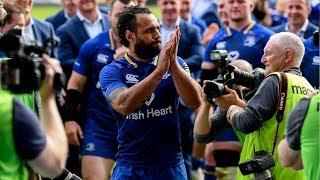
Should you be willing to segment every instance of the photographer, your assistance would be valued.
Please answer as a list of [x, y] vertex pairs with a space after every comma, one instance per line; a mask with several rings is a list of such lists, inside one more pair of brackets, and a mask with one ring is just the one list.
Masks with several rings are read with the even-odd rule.
[[[218, 179], [235, 179], [235, 175], [240, 156], [241, 149], [242, 147], [234, 131], [230, 125], [227, 121], [226, 115], [226, 111], [222, 108], [218, 107], [214, 113], [210, 114], [211, 105], [206, 99], [204, 96], [197, 115], [194, 127], [194, 139], [200, 143], [209, 143], [213, 141], [214, 150], [211, 152], [215, 159], [216, 163], [216, 175]], [[250, 73], [253, 71], [251, 65], [247, 61], [243, 60], [234, 60], [229, 64], [238, 68], [243, 71]], [[236, 86], [234, 89], [238, 91], [241, 97], [242, 96], [244, 88], [243, 86]]]
[[301, 99], [295, 108], [291, 112], [288, 121], [286, 136], [279, 144], [278, 151], [282, 165], [296, 169], [302, 169], [302, 160], [303, 162], [303, 167], [307, 177], [310, 180], [319, 179], [320, 173], [319, 162], [314, 160], [319, 160], [319, 149], [320, 141], [319, 143], [320, 136], [319, 132], [320, 128], [319, 117], [320, 117], [320, 113], [319, 109], [320, 105], [320, 92], [308, 98]]
[[[265, 155], [260, 159], [267, 160], [273, 157], [275, 161], [275, 167], [271, 168], [270, 171], [274, 179], [304, 179], [304, 172], [282, 167], [279, 160], [278, 155], [274, 151], [280, 140], [284, 135], [284, 130], [286, 125], [289, 112], [297, 103], [302, 98], [313, 92], [314, 90], [307, 80], [302, 76], [299, 67], [304, 54], [305, 49], [302, 40], [293, 33], [283, 32], [272, 36], [264, 49], [264, 53], [262, 60], [265, 66], [265, 74], [267, 77], [263, 80], [254, 96], [249, 100], [247, 104], [240, 99], [235, 91], [226, 87], [226, 90], [229, 94], [216, 98], [216, 103], [227, 110], [227, 118], [229, 123], [233, 125], [235, 129], [246, 134], [245, 140], [243, 146], [239, 165], [240, 169], [243, 174], [255, 173], [262, 173], [251, 166], [249, 160], [256, 162], [261, 153]], [[237, 174], [237, 179], [252, 179], [252, 175], [244, 176], [238, 171]], [[266, 167], [264, 163], [271, 163], [262, 161], [262, 166]], [[244, 165], [244, 169], [241, 169], [241, 165]]]
[[55, 177], [61, 174], [66, 162], [67, 148], [67, 142], [61, 119], [58, 112], [55, 100], [55, 91], [53, 88], [53, 81], [54, 73], [62, 73], [62, 70], [57, 60], [50, 59], [47, 55], [43, 55], [43, 60], [46, 70], [44, 79], [40, 89], [42, 107], [39, 112], [41, 121], [29, 110], [22, 105], [19, 101], [15, 100], [11, 95], [4, 91], [0, 93], [0, 104], [1, 108], [0, 113], [1, 118], [0, 125], [0, 136], [2, 140], [0, 148], [0, 175], [1, 179], [12, 179], [23, 180], [28, 179], [28, 173], [25, 161], [36, 172], [45, 177]]
[[[17, 5], [16, 3], [9, 0], [2, 0], [3, 8], [1, 11], [5, 11], [6, 15], [0, 23], [0, 31], [2, 35], [5, 35], [14, 31], [14, 29], [18, 29], [24, 26], [24, 18], [22, 9], [18, 6]], [[11, 92], [10, 94], [14, 95], [15, 98], [19, 100], [33, 111], [36, 112], [36, 108], [34, 98], [34, 92], [24, 93], [15, 94]], [[6, 53], [2, 51], [0, 51], [0, 61], [6, 58]], [[0, 45], [1, 49], [3, 49], [3, 46], [7, 46], [7, 44], [2, 44], [3, 45]], [[1, 87], [0, 91], [4, 91]]]

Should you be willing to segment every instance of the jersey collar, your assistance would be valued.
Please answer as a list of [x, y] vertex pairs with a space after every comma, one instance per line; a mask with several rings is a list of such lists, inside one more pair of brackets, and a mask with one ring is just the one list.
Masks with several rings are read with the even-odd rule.
[[[124, 55], [126, 61], [135, 68], [138, 68], [139, 61], [132, 57], [127, 53], [126, 52], [125, 57]], [[156, 66], [158, 61], [158, 56], [157, 56], [155, 57], [154, 57], [152, 61], [149, 62], [149, 64], [152, 64]]]
[[[252, 28], [254, 27], [255, 23], [255, 21], [251, 21], [248, 25], [243, 28], [240, 32], [244, 32], [242, 33], [245, 34], [245, 35], [249, 33]], [[229, 26], [227, 27], [226, 28], [227, 35], [230, 36], [228, 37], [232, 36], [232, 32], [230, 27]]]

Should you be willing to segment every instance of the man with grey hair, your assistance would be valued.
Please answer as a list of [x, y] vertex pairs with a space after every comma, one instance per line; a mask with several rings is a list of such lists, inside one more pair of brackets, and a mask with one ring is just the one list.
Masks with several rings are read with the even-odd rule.
[[310, 0], [288, 0], [286, 8], [286, 12], [288, 21], [287, 23], [276, 26], [271, 29], [272, 30], [277, 33], [280, 32], [290, 32], [294, 33], [303, 39], [306, 39], [312, 36], [312, 33], [318, 29], [318, 27], [310, 22], [309, 23], [308, 17], [311, 11], [311, 5], [309, 1]]
[[[255, 94], [247, 103], [240, 99], [237, 95], [235, 91], [226, 87], [227, 94], [217, 98], [215, 102], [227, 110], [227, 118], [229, 123], [236, 129], [241, 132], [246, 134], [240, 159], [240, 164], [244, 162], [252, 159], [258, 154], [264, 153], [272, 155], [275, 161], [275, 165], [269, 171], [274, 179], [305, 179], [304, 171], [294, 171], [293, 169], [282, 167], [277, 153], [275, 149], [278, 145], [280, 140], [284, 137], [285, 129], [289, 112], [297, 103], [301, 98], [311, 94], [314, 90], [307, 80], [301, 74], [299, 67], [304, 54], [304, 46], [302, 40], [295, 34], [287, 32], [282, 32], [272, 36], [264, 49], [264, 53], [262, 60], [265, 66], [265, 72], [266, 78], [262, 81]], [[238, 170], [236, 179], [252, 179], [253, 174], [243, 176]]]

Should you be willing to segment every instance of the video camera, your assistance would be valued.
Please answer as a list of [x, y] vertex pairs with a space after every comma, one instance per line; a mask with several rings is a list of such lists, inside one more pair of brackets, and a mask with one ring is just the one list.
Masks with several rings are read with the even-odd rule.
[[257, 151], [256, 153], [255, 151], [255, 156], [250, 160], [243, 162], [239, 164], [239, 168], [243, 176], [244, 175], [254, 174], [256, 180], [272, 180], [272, 177], [270, 172], [268, 169], [274, 166], [275, 164], [274, 158], [273, 158], [272, 154], [269, 153], [265, 151]]
[[[42, 61], [42, 55], [45, 54], [52, 55], [53, 51], [53, 48], [57, 46], [58, 40], [52, 38], [46, 41], [43, 47], [39, 42], [34, 42], [29, 45], [24, 44], [21, 37], [21, 30], [14, 29], [10, 31], [9, 30], [8, 34], [2, 36], [0, 40], [0, 51], [4, 52], [8, 58], [0, 59], [0, 87], [11, 91], [14, 93], [26, 93], [34, 91], [39, 89], [42, 82], [45, 77], [45, 67]], [[65, 84], [65, 79], [64, 75], [59, 73], [55, 73], [54, 78], [54, 88], [59, 91]]]
[[52, 180], [82, 180], [81, 178], [67, 170], [68, 169], [64, 169], [62, 173], [62, 174], [57, 177], [56, 177]]
[[204, 87], [204, 92], [206, 95], [209, 102], [212, 103], [214, 98], [219, 97], [226, 94], [225, 85], [231, 87], [234, 85], [241, 85], [246, 87], [251, 90], [259, 86], [259, 85], [264, 78], [264, 70], [260, 68], [256, 68], [252, 74], [239, 70], [237, 67], [230, 65], [229, 66], [228, 53], [226, 50], [213, 50], [210, 54], [210, 58], [214, 64], [215, 64], [219, 74], [217, 78], [206, 83]]

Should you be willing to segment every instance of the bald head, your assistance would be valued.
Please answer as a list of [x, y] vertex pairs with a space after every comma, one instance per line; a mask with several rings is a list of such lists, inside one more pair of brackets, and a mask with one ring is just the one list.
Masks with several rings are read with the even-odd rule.
[[301, 62], [304, 55], [305, 48], [303, 43], [301, 39], [296, 35], [294, 33], [286, 32], [280, 32], [282, 33], [273, 34], [275, 35], [271, 36], [264, 49], [264, 53], [262, 59], [262, 61], [265, 66], [265, 75], [267, 75], [273, 72], [282, 72], [294, 67], [300, 67]]
[[232, 65], [238, 68], [239, 70], [244, 71], [250, 73], [254, 70], [253, 69], [251, 65], [248, 61], [240, 59], [236, 60], [231, 61], [230, 65]]
[[285, 53], [286, 50], [291, 50], [293, 54], [292, 58], [293, 60], [293, 65], [299, 67], [303, 58], [305, 50], [305, 48], [302, 40], [296, 34], [288, 32], [280, 32], [271, 36], [269, 41], [274, 44], [274, 48], [278, 49], [281, 52]]

